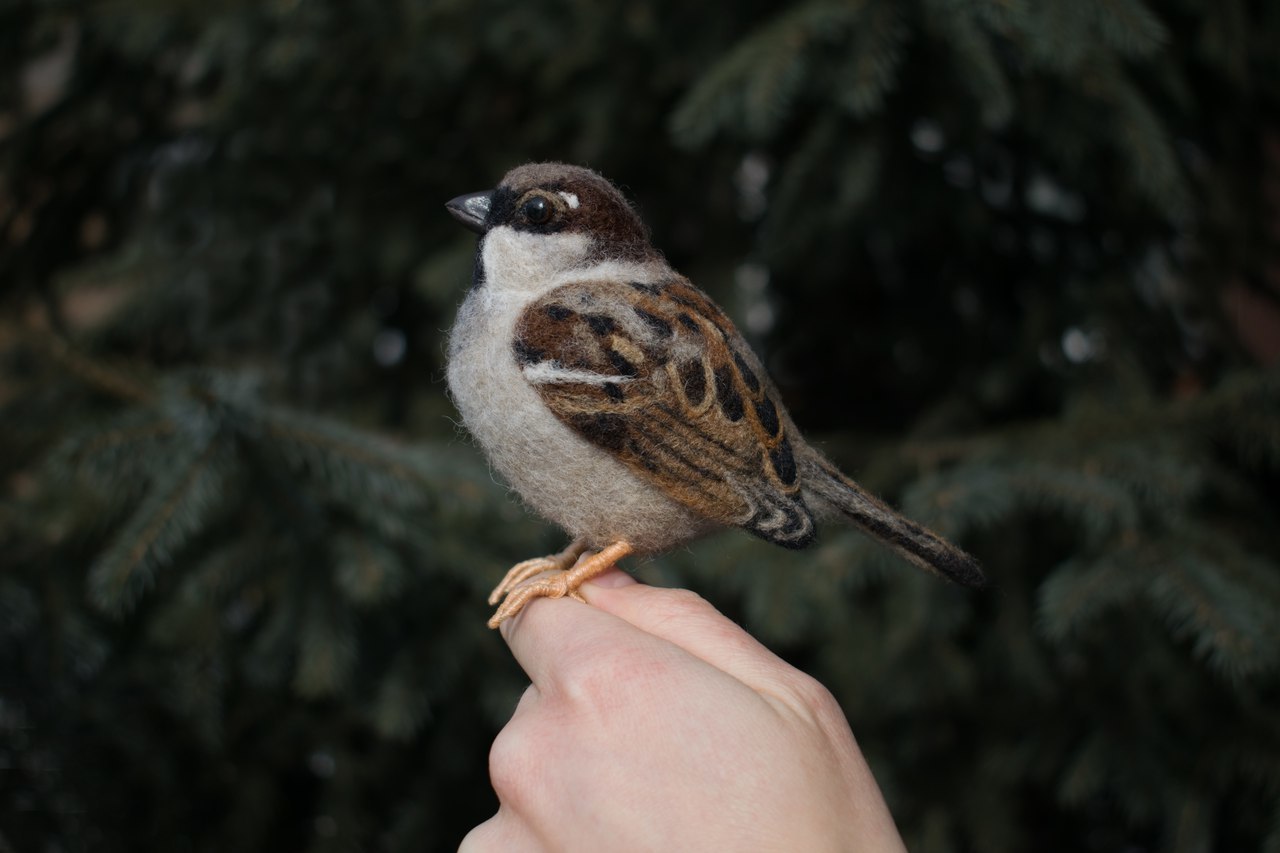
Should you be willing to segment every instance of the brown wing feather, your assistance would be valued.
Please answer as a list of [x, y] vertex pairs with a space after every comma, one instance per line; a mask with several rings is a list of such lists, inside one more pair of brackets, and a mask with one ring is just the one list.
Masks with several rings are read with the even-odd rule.
[[658, 485], [674, 500], [721, 524], [740, 526], [779, 545], [796, 548], [809, 544], [814, 534], [814, 523], [803, 499], [786, 417], [761, 366], [722, 311], [683, 278], [659, 284], [576, 283], [559, 287], [527, 307], [517, 325], [512, 352], [533, 380], [549, 410], [580, 435], [614, 455], [638, 475]]

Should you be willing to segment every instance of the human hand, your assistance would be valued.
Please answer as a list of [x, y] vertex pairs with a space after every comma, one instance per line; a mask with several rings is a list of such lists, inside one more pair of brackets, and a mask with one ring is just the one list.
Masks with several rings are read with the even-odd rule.
[[785, 663], [699, 597], [686, 591], [647, 587], [616, 569], [581, 587], [592, 607], [568, 599], [533, 602], [522, 614], [502, 625], [502, 634], [532, 682], [490, 751], [490, 775], [501, 805], [496, 815], [467, 834], [460, 851], [757, 851], [904, 851], [881, 794], [834, 698], [815, 680]]

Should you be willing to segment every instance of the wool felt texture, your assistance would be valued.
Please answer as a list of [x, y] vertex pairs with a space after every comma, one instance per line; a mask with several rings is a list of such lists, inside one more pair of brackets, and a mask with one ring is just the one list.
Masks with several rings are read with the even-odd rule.
[[[778, 545], [800, 549], [814, 540], [817, 515], [841, 514], [915, 564], [970, 586], [984, 581], [974, 559], [867, 493], [803, 440], [761, 364], [723, 312], [709, 298], [671, 268], [652, 245], [646, 227], [624, 197], [608, 181], [588, 169], [560, 164], [530, 164], [511, 171], [492, 194], [477, 256], [477, 270], [450, 337], [448, 387], [466, 425], [495, 468], [533, 510], [564, 528], [583, 549], [653, 554], [723, 527], [735, 525]], [[555, 583], [539, 594], [572, 594]]]
[[739, 526], [778, 545], [801, 548], [812, 540], [816, 528], [802, 496], [793, 447], [773, 393], [754, 354], [745, 348], [722, 311], [687, 282], [677, 277], [654, 285], [639, 282], [593, 281], [563, 285], [527, 306], [517, 322], [514, 350], [526, 379], [536, 386], [547, 409], [578, 434], [622, 462], [637, 477], [648, 482], [700, 516], [724, 526]]
[[[635, 477], [624, 464], [607, 451], [588, 442], [548, 411], [536, 386], [526, 379], [514, 347], [516, 323], [527, 304], [587, 269], [606, 276], [625, 271], [628, 277], [642, 280], [664, 271], [629, 262], [587, 262], [592, 248], [581, 234], [532, 235], [499, 227], [484, 235], [480, 261], [485, 265], [484, 285], [471, 291], [461, 309], [450, 338], [448, 378], [451, 394], [468, 430], [485, 451], [493, 467], [531, 509], [597, 549], [619, 540], [629, 541], [640, 553], [653, 553], [710, 531], [715, 525]], [[565, 268], [562, 261], [572, 258], [578, 262]]]

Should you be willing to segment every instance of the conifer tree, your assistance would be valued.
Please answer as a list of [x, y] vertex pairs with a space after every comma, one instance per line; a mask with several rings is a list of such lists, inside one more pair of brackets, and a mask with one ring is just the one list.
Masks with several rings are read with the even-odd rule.
[[598, 167], [634, 197], [672, 263], [718, 299], [761, 352], [800, 426], [859, 479], [980, 557], [994, 588], [976, 596], [909, 570], [853, 532], [827, 527], [817, 546], [794, 555], [730, 532], [634, 567], [649, 582], [692, 587], [833, 690], [846, 712], [912, 850], [1280, 850], [1280, 265], [1280, 6], [1240, 1], [816, 0], [709, 7], [663, 0], [605, 3], [414, 0], [213, 4], [10, 0], [0, 10], [0, 850], [447, 850], [494, 809], [485, 755], [526, 682], [486, 620], [485, 594], [510, 563], [564, 544], [509, 497], [457, 426], [443, 384], [443, 335], [469, 281], [475, 241], [444, 216], [441, 203], [529, 159], [560, 159]]

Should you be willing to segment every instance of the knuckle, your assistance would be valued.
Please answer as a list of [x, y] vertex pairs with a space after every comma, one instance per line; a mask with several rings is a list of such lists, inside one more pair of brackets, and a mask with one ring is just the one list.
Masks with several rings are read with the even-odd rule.
[[718, 613], [711, 604], [695, 592], [682, 589], [665, 590], [656, 598], [654, 619], [658, 625], [687, 630], [692, 627], [701, 631], [718, 623]]
[[489, 755], [489, 772], [492, 785], [501, 802], [510, 803], [518, 807], [526, 799], [530, 789], [536, 782], [535, 773], [538, 762], [537, 752], [537, 739], [534, 732], [526, 725], [519, 725], [512, 721], [500, 731], [492, 744]]
[[491, 820], [474, 827], [464, 838], [458, 849], [458, 853], [482, 853], [487, 850], [495, 849], [496, 845], [493, 837], [494, 833]]
[[833, 694], [820, 681], [805, 673], [797, 671], [790, 674], [785, 687], [793, 708], [815, 724], [824, 728], [834, 723], [844, 721], [843, 713]]
[[686, 589], [670, 589], [661, 591], [661, 603], [668, 612], [670, 616], [679, 618], [702, 617], [715, 611], [708, 601], [697, 593]]

